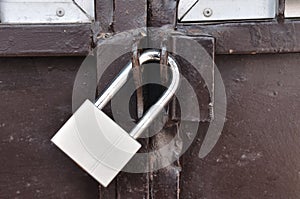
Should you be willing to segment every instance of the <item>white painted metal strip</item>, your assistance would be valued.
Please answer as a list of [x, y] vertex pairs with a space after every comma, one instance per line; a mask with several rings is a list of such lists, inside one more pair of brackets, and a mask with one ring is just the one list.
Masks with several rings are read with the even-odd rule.
[[[191, 9], [181, 20], [183, 22], [208, 21], [236, 20], [257, 19], [262, 19], [275, 18], [278, 2], [277, 0], [217, 0], [199, 0]], [[183, 9], [179, 7], [179, 10]]]
[[39, 23], [43, 24], [62, 23], [89, 23], [94, 20], [94, 1], [90, 0], [86, 0], [85, 2], [72, 0], [22, 0], [0, 0], [0, 15], [1, 23], [12, 24], [28, 24]]
[[285, 8], [285, 17], [288, 18], [299, 18], [300, 16], [300, 1], [298, 0], [286, 0], [285, 3], [286, 3]]
[[178, 19], [184, 18], [182, 17], [191, 9], [193, 5], [195, 5], [196, 2], [200, 0], [181, 0], [179, 1], [178, 10]]

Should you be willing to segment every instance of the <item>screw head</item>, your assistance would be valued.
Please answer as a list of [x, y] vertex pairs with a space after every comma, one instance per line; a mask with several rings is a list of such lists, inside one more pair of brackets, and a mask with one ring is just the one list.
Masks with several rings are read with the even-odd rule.
[[212, 16], [213, 12], [211, 8], [205, 8], [203, 12], [203, 13], [205, 17], [209, 17]]
[[65, 14], [65, 10], [62, 8], [57, 8], [56, 13], [57, 16], [59, 17], [63, 17]]

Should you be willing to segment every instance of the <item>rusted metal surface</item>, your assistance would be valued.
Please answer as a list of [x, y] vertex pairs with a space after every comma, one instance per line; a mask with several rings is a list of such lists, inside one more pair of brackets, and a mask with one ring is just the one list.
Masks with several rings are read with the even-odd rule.
[[300, 46], [298, 40], [300, 32], [300, 21], [291, 21], [286, 20], [285, 23], [269, 22], [235, 23], [229, 23], [209, 25], [189, 25], [179, 26], [178, 24], [178, 29], [189, 34], [201, 33], [210, 35], [216, 38], [216, 54], [247, 54], [270, 53], [279, 53], [300, 52]]
[[[153, 27], [159, 27], [167, 25], [171, 28], [176, 28], [176, 10], [177, 4], [175, 0], [123, 1], [119, 0], [111, 1], [106, 0], [104, 1], [96, 1], [96, 22], [92, 24], [44, 25], [1, 25], [0, 38], [0, 56], [42, 56], [65, 55], [86, 55], [89, 51], [93, 44], [92, 37], [96, 41], [97, 36], [102, 34], [116, 32], [148, 26]], [[203, 23], [187, 24], [177, 24], [180, 31], [201, 34], [206, 34], [211, 35], [217, 39], [216, 53], [221, 54], [273, 53], [300, 52], [300, 46], [297, 40], [300, 28], [299, 21], [284, 19], [284, 0], [279, 0], [278, 14], [276, 19], [268, 21], [238, 22], [226, 22], [219, 24], [207, 24]], [[26, 46], [23, 42], [27, 42]]]
[[[164, 168], [157, 171], [150, 172], [150, 195], [152, 199], [161, 198], [179, 198], [180, 190], [180, 176], [181, 168], [179, 160], [176, 160], [175, 162]], [[175, 144], [170, 147], [170, 152], [175, 153], [180, 151], [180, 147], [181, 139], [179, 135], [177, 135], [179, 122], [178, 121], [174, 122], [169, 122], [161, 131], [150, 139], [150, 148], [155, 151], [157, 156], [162, 156], [165, 154], [159, 154], [159, 149], [169, 143], [175, 136]], [[150, 166], [152, 169], [155, 165], [159, 164], [155, 158], [150, 157]]]
[[[101, 198], [147, 198], [152, 194], [153, 198], [161, 198], [167, 195], [171, 198], [176, 198], [179, 192], [179, 198], [220, 198], [224, 199], [239, 198], [298, 198], [300, 189], [299, 164], [299, 111], [300, 106], [299, 95], [300, 58], [299, 54], [268, 55], [238, 55], [216, 56], [217, 65], [221, 72], [225, 85], [228, 98], [227, 121], [220, 140], [210, 155], [204, 159], [198, 159], [198, 153], [209, 123], [201, 123], [197, 138], [192, 146], [183, 156], [180, 160], [180, 165], [175, 164], [148, 177], [148, 174], [130, 174], [122, 173], [115, 182], [107, 189], [101, 189]], [[83, 58], [53, 58], [1, 58], [0, 77], [1, 106], [0, 127], [1, 135], [0, 151], [3, 164], [0, 167], [0, 194], [2, 198], [97, 198], [97, 183], [87, 175], [76, 165], [50, 143], [50, 139], [71, 114], [71, 96], [72, 86], [76, 71]], [[171, 137], [175, 127], [171, 124], [163, 133]], [[159, 142], [152, 143], [152, 146], [158, 147], [166, 140], [158, 138]], [[177, 179], [181, 167], [179, 186]]]
[[[200, 109], [200, 118], [192, 114], [195, 107], [191, 106], [186, 106], [189, 108], [191, 115], [187, 116], [190, 118], [188, 120], [205, 122], [206, 121], [210, 121], [211, 117], [211, 107], [210, 103], [214, 104], [213, 103], [213, 97], [214, 93], [209, 93], [209, 90], [212, 91], [214, 90], [213, 85], [213, 80], [214, 72], [213, 68], [214, 64], [215, 41], [214, 38], [205, 36], [197, 35], [192, 36], [178, 36], [177, 39], [182, 37], [188, 39], [192, 39], [198, 42], [199, 44], [206, 52], [198, 52], [198, 56], [203, 57], [201, 65], [202, 69], [201, 70], [203, 74], [209, 75], [210, 76], [206, 79], [211, 81], [206, 83], [203, 78], [197, 69], [192, 66], [190, 62], [188, 62], [192, 60], [185, 60], [184, 58], [177, 56], [177, 60], [180, 66], [180, 71], [183, 76], [187, 79], [195, 91], [197, 95], [198, 100]], [[186, 45], [182, 42], [177, 42], [176, 36], [173, 39], [173, 48], [178, 48], [183, 49]], [[187, 92], [186, 91], [185, 96], [191, 96], [191, 93]], [[180, 118], [185, 120], [188, 118]]]
[[176, 14], [177, 2], [176, 0], [148, 0], [148, 15], [147, 25], [150, 27], [160, 27], [166, 25], [170, 25], [174, 27], [176, 23], [176, 18], [177, 18]]
[[300, 101], [299, 99], [300, 91], [298, 86], [300, 82], [299, 54], [293, 54], [275, 55], [251, 55], [229, 56], [217, 56], [216, 60], [225, 84], [228, 102], [227, 119], [221, 138], [213, 151], [204, 160], [197, 157], [201, 141], [197, 140], [182, 159], [183, 170], [181, 176], [181, 198], [220, 198], [224, 199], [239, 198], [243, 199], [250, 198], [298, 198], [300, 193], [299, 163], [300, 165], [299, 152], [300, 133], [299, 118]]
[[167, 44], [165, 39], [162, 43], [161, 49], [160, 66], [160, 73], [162, 84], [162, 85], [166, 86], [168, 82], [168, 57]]
[[107, 32], [111, 32], [113, 31], [114, 9], [114, 1], [112, 0], [97, 0], [96, 2], [95, 0], [96, 16], [96, 21], [99, 22], [98, 26], [100, 26], [100, 30], [105, 33]]
[[[165, 168], [155, 171], [150, 172], [150, 182], [149, 192], [151, 198], [180, 198], [181, 186], [181, 162], [178, 160]], [[179, 116], [180, 114], [179, 107], [176, 99], [174, 98], [169, 106], [169, 111], [170, 117], [165, 126], [157, 135], [151, 137], [149, 146], [152, 151], [156, 151], [174, 139], [176, 144], [169, 149], [175, 154], [179, 151], [182, 143], [182, 137], [178, 133], [178, 128], [180, 124]], [[149, 9], [148, 12], [148, 26], [160, 27], [163, 26], [170, 29], [174, 28], [176, 23], [176, 1], [170, 1], [154, 0], [148, 2]], [[208, 105], [210, 101], [210, 97], [208, 92], [204, 85], [206, 84], [204, 82], [195, 77], [201, 78], [197, 72], [193, 70], [189, 63], [184, 60], [177, 57], [177, 61], [179, 64], [181, 73], [190, 81], [197, 93], [201, 93], [201, 97], [198, 96], [201, 102], [202, 112], [204, 108], [204, 113], [199, 115], [203, 118], [192, 118], [196, 121], [205, 120], [209, 117], [209, 110]], [[162, 53], [160, 65], [160, 74], [163, 86], [167, 84], [168, 78], [167, 68], [165, 63], [168, 53], [163, 49], [169, 44], [165, 42], [170, 38], [162, 38], [162, 43], [158, 44], [162, 46]], [[213, 59], [214, 49], [214, 38], [205, 38], [199, 37], [199, 41], [212, 57]], [[170, 44], [171, 49], [180, 48], [180, 44], [177, 41], [175, 35]], [[162, 37], [157, 32], [148, 32], [148, 34], [153, 34], [151, 42], [156, 43], [155, 39]], [[150, 157], [150, 168], [157, 164], [156, 160]], [[151, 98], [155, 99], [155, 95], [151, 94]], [[189, 97], [189, 92], [185, 94]], [[151, 130], [155, 132], [155, 127]], [[149, 90], [149, 92], [153, 93], [154, 91]], [[160, 156], [164, 154], [156, 154]], [[213, 65], [211, 62], [211, 69]], [[155, 90], [159, 93], [161, 91]], [[158, 36], [154, 35], [158, 34]]]
[[[199, 159], [198, 154], [209, 124], [209, 105], [210, 99], [202, 77], [198, 77], [187, 61], [179, 59], [182, 74], [190, 80], [200, 99], [201, 117], [197, 138], [191, 147], [180, 160], [161, 170], [143, 174], [121, 173], [108, 188], [98, 188], [98, 184], [66, 157], [52, 146], [49, 140], [71, 114], [71, 96], [72, 86], [76, 71], [83, 58], [0, 58], [0, 93], [2, 114], [0, 116], [0, 156], [4, 162], [0, 167], [0, 198], [155, 198], [220, 198], [224, 199], [239, 198], [297, 198], [300, 194], [299, 161], [299, 111], [300, 107], [299, 94], [299, 54], [265, 55], [217, 55], [216, 60], [224, 80], [228, 97], [228, 113], [225, 128], [215, 149], [204, 159]], [[104, 37], [107, 32], [112, 33], [147, 26], [161, 27], [165, 25], [172, 29], [176, 26], [176, 0], [124, 1], [120, 0], [110, 1], [96, 1], [96, 16], [98, 21], [94, 25], [38, 26], [0, 26], [0, 56], [18, 56], [81, 55], [88, 53], [92, 44], [92, 37], [96, 43], [97, 36]], [[300, 21], [283, 20], [284, 0], [280, 0], [278, 18], [270, 21], [212, 24], [178, 24], [178, 30], [189, 35], [204, 35], [200, 41], [214, 59], [214, 51], [218, 54], [244, 54], [300, 52], [300, 46], [298, 40], [300, 29]], [[146, 152], [157, 149], [175, 137], [179, 144], [183, 135], [177, 135], [178, 120], [171, 120], [158, 135], [150, 139], [140, 139], [143, 149], [139, 152]], [[131, 53], [114, 62], [100, 83], [99, 94], [116, 75], [118, 71], [132, 58]], [[149, 89], [145, 89], [145, 99], [155, 99]], [[150, 157], [148, 165], [156, 164]], [[104, 110], [109, 114], [109, 106]], [[216, 37], [216, 49], [213, 47]], [[145, 106], [152, 104], [149, 100]], [[172, 111], [177, 112], [176, 105]]]
[[[149, 198], [149, 179], [148, 174], [132, 174], [122, 173], [110, 184], [108, 188], [99, 187], [100, 197], [101, 199], [104, 198]], [[113, 22], [111, 26], [111, 30], [115, 33], [133, 29], [141, 28], [146, 27], [147, 19], [147, 0], [137, 1], [132, 1], [114, 0], [113, 3], [114, 9], [113, 18]], [[132, 54], [128, 54], [130, 55], [125, 56], [110, 66], [109, 75], [105, 82], [110, 82], [117, 75], [116, 71], [118, 71], [124, 66], [125, 66], [132, 57]], [[148, 152], [148, 140], [146, 139], [139, 142], [143, 145], [143, 147], [140, 152]], [[137, 109], [134, 109], [133, 112], [136, 113], [140, 112], [142, 108]], [[104, 7], [97, 10], [97, 13], [101, 13], [103, 9], [107, 9]], [[105, 88], [100, 85], [99, 90], [100, 92]], [[141, 106], [141, 101], [140, 101], [138, 106]], [[139, 115], [135, 115], [138, 116], [134, 119], [137, 119]], [[139, 98], [137, 99], [141, 100], [139, 96]]]
[[[120, 198], [149, 198], [149, 177], [148, 173], [135, 174], [122, 172], [110, 185], [106, 188], [99, 186], [99, 198], [103, 199]], [[98, 91], [99, 95], [104, 90], [109, 83], [113, 81], [113, 80], [126, 64], [130, 61], [132, 57], [132, 53], [128, 53], [121, 57], [110, 65], [108, 69], [103, 75], [99, 82]], [[132, 105], [129, 105], [131, 108], [130, 112], [132, 116], [133, 120], [138, 120], [137, 113], [136, 99], [136, 95], [132, 98], [133, 100]], [[142, 144], [142, 149], [138, 152], [146, 153], [149, 149], [149, 139], [142, 139], [138, 142]], [[106, 106], [104, 110], [109, 116], [112, 116], [110, 106]], [[129, 125], [125, 124], [120, 126], [129, 132], [131, 130]], [[130, 82], [133, 84], [135, 82]]]
[[274, 53], [300, 52], [300, 46], [297, 40], [300, 29], [300, 21], [286, 20], [283, 19], [284, 13], [284, 0], [279, 0], [279, 9], [277, 19], [273, 20], [265, 21], [241, 22], [231, 22], [215, 23], [211, 24], [207, 23], [195, 23], [191, 24], [185, 23], [180, 23], [176, 25], [176, 21], [174, 17], [176, 14], [176, 5], [173, 0], [164, 1], [160, 0], [149, 0], [148, 21], [148, 26], [160, 27], [168, 24], [171, 27], [177, 27], [179, 31], [189, 34], [204, 34], [213, 36], [216, 40], [216, 54], [241, 54]]
[[66, 55], [71, 56], [86, 55], [90, 51], [92, 42], [92, 38], [91, 25], [87, 24], [80, 25], [0, 25], [0, 56], [45, 56]]
[[72, 90], [75, 77], [78, 68], [84, 58], [79, 57], [69, 58], [47, 58], [0, 58], [0, 97], [1, 101], [0, 106], [1, 111], [0, 118], [0, 198], [66, 198], [83, 199], [81, 198], [93, 199], [97, 198], [97, 183], [68, 158], [51, 143], [50, 139], [62, 125], [70, 116], [72, 112]]
[[139, 119], [143, 116], [144, 106], [143, 92], [142, 83], [142, 70], [141, 65], [139, 61], [139, 52], [138, 48], [139, 42], [136, 42], [134, 45], [133, 49], [132, 64], [132, 69], [135, 86], [137, 89], [137, 95], [136, 93], [137, 101], [136, 99], [137, 105], [137, 118]]
[[139, 1], [133, 0], [124, 1], [122, 0], [114, 0], [114, 31], [118, 32], [127, 30], [139, 28], [143, 28], [147, 26], [147, 0], [137, 0]]
[[[179, 30], [188, 34], [205, 34], [214, 36], [217, 42], [216, 49], [216, 54], [247, 54], [300, 52], [299, 42], [297, 40], [300, 29], [300, 23], [297, 21], [285, 20], [284, 23], [271, 22], [233, 23], [206, 25], [178, 25]], [[1, 26], [1, 42], [0, 56], [28, 56], [81, 55], [86, 55], [92, 47], [92, 30], [90, 25], [46, 26], [48, 25], [38, 26]], [[100, 34], [110, 32], [112, 25], [102, 27], [102, 33], [96, 30], [94, 34]], [[27, 41], [27, 45], [23, 44]]]
[[279, 0], [278, 6], [278, 10], [277, 17], [278, 22], [282, 22], [284, 21], [285, 11], [285, 0]]

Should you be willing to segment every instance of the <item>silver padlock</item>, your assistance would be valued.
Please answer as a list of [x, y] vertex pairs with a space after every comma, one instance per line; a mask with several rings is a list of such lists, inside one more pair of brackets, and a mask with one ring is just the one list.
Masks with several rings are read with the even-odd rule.
[[[169, 87], [155, 105], [152, 106], [129, 134], [105, 114], [101, 110], [123, 86], [127, 82], [132, 66], [131, 62], [127, 65], [110, 86], [97, 101], [95, 104], [87, 99], [81, 106], [56, 134], [51, 141], [101, 184], [106, 187], [116, 176], [142, 146], [136, 140], [150, 124], [174, 95], [179, 86], [180, 74], [177, 64], [173, 58], [169, 55], [168, 60], [168, 64], [172, 72], [172, 80]], [[160, 60], [160, 52], [152, 50], [144, 53], [139, 57], [140, 63], [151, 62]]]

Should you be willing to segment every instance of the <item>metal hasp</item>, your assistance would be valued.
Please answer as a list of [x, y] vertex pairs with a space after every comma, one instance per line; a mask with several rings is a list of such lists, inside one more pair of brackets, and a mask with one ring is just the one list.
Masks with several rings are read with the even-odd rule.
[[10, 24], [24, 24], [45, 23], [49, 24], [56, 23], [88, 23], [92, 22], [95, 18], [94, 1], [88, 0], [0, 0], [0, 15], [1, 23]]
[[[170, 68], [172, 72], [172, 80], [169, 87], [155, 105], [152, 106], [142, 118], [136, 126], [130, 133], [133, 138], [137, 139], [150, 124], [163, 108], [168, 103], [175, 93], [179, 85], [180, 75], [177, 65], [174, 59], [170, 56], [168, 56], [168, 63]], [[132, 68], [132, 64], [131, 61], [119, 75], [111, 85], [96, 102], [95, 105], [101, 110], [112, 98], [122, 87], [127, 81], [127, 80]], [[160, 61], [160, 52], [156, 51], [149, 51], [142, 54], [139, 59], [141, 64], [150, 61]]]
[[254, 0], [250, 1], [240, 0], [183, 0], [179, 1], [178, 14], [178, 20], [182, 22], [208, 21], [234, 20], [260, 19], [264, 19], [275, 18], [276, 14], [276, 10], [278, 2], [277, 0]]
[[[172, 80], [169, 87], [155, 105], [152, 106], [129, 134], [105, 114], [101, 110], [113, 97], [122, 87], [127, 81], [132, 68], [131, 61], [123, 70], [98, 100], [94, 104], [87, 99], [73, 115], [56, 134], [51, 141], [101, 184], [106, 187], [117, 175], [142, 146], [136, 140], [151, 123], [173, 96], [179, 86], [180, 76], [178, 67], [174, 59], [168, 56], [168, 64], [172, 73]], [[160, 52], [156, 51], [148, 51], [139, 56], [140, 63], [160, 61]]]

